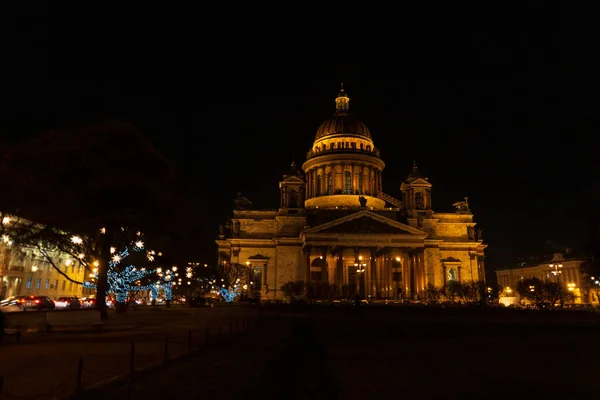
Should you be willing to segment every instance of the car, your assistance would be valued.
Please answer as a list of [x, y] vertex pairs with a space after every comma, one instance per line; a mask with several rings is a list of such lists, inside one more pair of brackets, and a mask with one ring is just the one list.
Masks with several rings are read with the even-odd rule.
[[55, 309], [55, 305], [53, 300], [46, 296], [29, 295], [20, 301], [21, 307], [22, 305], [23, 310], [50, 310]]
[[0, 301], [0, 310], [3, 312], [12, 312], [23, 311], [22, 303], [27, 296], [22, 295], [20, 296], [12, 296]]
[[63, 309], [68, 308], [70, 309], [81, 308], [81, 300], [76, 296], [73, 296], [69, 297], [61, 297], [57, 299], [54, 301], [56, 308], [59, 308]]

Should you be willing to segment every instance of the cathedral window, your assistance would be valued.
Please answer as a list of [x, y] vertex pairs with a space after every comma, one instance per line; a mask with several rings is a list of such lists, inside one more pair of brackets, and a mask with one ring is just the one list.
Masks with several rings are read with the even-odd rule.
[[345, 171], [345, 193], [347, 194], [351, 194], [352, 190], [352, 175], [350, 171]]
[[450, 268], [448, 271], [448, 275], [447, 278], [448, 282], [453, 281], [457, 281], [457, 273], [455, 269], [454, 268]]
[[351, 144], [352, 149], [356, 149], [356, 144], [357, 143], [353, 142]]
[[332, 176], [331, 172], [327, 174], [327, 192], [328, 194], [332, 194]]
[[358, 175], [357, 180], [358, 186], [358, 190], [361, 194], [362, 192], [362, 183], [363, 177], [362, 170]]
[[334, 148], [334, 143], [330, 143], [330, 150], [333, 150]]
[[415, 194], [415, 203], [416, 209], [421, 209], [419, 210], [425, 209], [424, 202], [424, 198], [423, 193], [418, 192], [416, 193]]
[[364, 148], [364, 147], [363, 143], [360, 143], [360, 149], [363, 150]]
[[299, 207], [298, 196], [296, 189], [289, 192], [289, 202], [288, 207], [291, 208], [297, 208]]
[[320, 174], [318, 174], [316, 184], [316, 194], [317, 196], [321, 195], [322, 175]]

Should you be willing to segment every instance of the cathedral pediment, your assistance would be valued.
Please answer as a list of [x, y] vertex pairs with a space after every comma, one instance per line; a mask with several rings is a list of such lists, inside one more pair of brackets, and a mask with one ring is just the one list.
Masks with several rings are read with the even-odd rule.
[[304, 184], [304, 180], [297, 176], [287, 176], [281, 181], [284, 182], [287, 184]]
[[396, 235], [414, 235], [426, 237], [427, 233], [396, 221], [379, 215], [369, 211], [361, 211], [309, 229], [304, 232], [306, 234], [357, 234]]

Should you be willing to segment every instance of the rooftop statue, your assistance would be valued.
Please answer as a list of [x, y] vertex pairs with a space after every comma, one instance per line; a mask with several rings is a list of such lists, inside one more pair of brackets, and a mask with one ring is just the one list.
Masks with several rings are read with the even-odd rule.
[[464, 201], [459, 201], [454, 203], [453, 206], [457, 209], [456, 212], [459, 213], [471, 213], [469, 206], [468, 199], [468, 197], [464, 197]]
[[238, 191], [237, 196], [234, 200], [235, 207], [238, 209], [245, 209], [249, 207], [252, 203], [249, 199], [244, 196], [239, 192]]

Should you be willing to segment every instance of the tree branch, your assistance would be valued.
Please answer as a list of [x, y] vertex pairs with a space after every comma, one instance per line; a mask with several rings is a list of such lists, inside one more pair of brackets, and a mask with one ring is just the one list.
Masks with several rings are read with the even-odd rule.
[[55, 264], [50, 256], [47, 251], [39, 246], [38, 247], [38, 248], [40, 252], [45, 258], [48, 263], [51, 264], [54, 269], [61, 275], [71, 282], [81, 285], [83, 285], [83, 282], [80, 282], [73, 279], [68, 276], [67, 274], [60, 270], [60, 268]]

